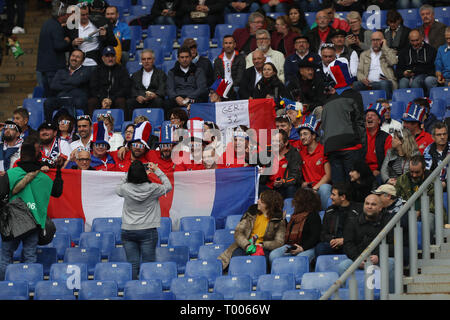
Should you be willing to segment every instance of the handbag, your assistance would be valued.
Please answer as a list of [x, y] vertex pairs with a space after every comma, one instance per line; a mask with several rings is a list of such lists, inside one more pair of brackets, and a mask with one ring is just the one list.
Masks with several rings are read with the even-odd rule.
[[23, 236], [29, 232], [36, 229], [37, 225], [34, 217], [23, 200], [19, 198], [16, 198], [9, 202], [1, 209], [0, 216], [0, 233], [4, 241], [9, 241]]
[[38, 245], [46, 245], [50, 243], [53, 239], [56, 232], [56, 227], [53, 221], [47, 215], [45, 224], [45, 228], [40, 230], [39, 236]]
[[209, 14], [204, 12], [198, 11], [191, 11], [190, 14], [190, 18], [193, 20], [200, 20], [206, 18], [208, 15]]

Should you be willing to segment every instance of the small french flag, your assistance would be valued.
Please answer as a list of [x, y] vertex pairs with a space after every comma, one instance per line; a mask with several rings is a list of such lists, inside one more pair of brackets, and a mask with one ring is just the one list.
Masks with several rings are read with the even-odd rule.
[[226, 81], [226, 80], [219, 78], [212, 84], [211, 89], [212, 89], [220, 96], [225, 98], [229, 98], [227, 96], [230, 89], [231, 89], [232, 83]]

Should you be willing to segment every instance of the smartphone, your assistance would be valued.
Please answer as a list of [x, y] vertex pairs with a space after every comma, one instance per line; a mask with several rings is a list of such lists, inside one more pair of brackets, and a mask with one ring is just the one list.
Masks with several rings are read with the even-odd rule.
[[292, 245], [288, 247], [285, 252], [287, 252], [285, 253], [291, 252], [291, 251], [296, 249], [296, 246], [294, 245]]

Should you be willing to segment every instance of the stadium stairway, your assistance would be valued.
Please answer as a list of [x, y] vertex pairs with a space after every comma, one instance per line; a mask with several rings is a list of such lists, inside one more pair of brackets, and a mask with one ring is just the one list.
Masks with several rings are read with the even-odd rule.
[[0, 121], [3, 121], [12, 116], [12, 111], [22, 104], [23, 100], [31, 95], [35, 86], [37, 85], [36, 78], [36, 67], [39, 35], [42, 24], [50, 17], [50, 10], [42, 6], [40, 1], [29, 0], [26, 4], [25, 28], [26, 34], [18, 34], [17, 38], [25, 54], [15, 59], [8, 47], [4, 47], [2, 64], [0, 66], [0, 106]]

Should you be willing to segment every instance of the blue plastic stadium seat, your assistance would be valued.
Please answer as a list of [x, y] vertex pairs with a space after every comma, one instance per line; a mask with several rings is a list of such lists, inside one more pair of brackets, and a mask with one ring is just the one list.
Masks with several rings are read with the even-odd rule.
[[296, 284], [300, 284], [303, 274], [309, 272], [309, 261], [308, 257], [302, 256], [289, 256], [285, 257], [281, 257], [277, 258], [272, 261], [271, 270], [271, 274], [293, 274]]
[[189, 259], [189, 247], [185, 246], [170, 246], [168, 247], [156, 247], [156, 261], [159, 262], [172, 261], [176, 263], [177, 267], [177, 273], [184, 273], [186, 264]]
[[214, 292], [218, 292], [218, 293], [222, 294], [225, 300], [231, 300], [237, 292], [250, 292], [252, 289], [252, 280], [250, 276], [246, 275], [231, 276], [227, 275], [228, 276], [221, 276], [217, 277], [215, 283], [214, 288]]
[[[172, 51], [172, 46], [173, 44], [168, 40], [164, 38], [156, 37], [158, 38], [148, 37], [143, 41], [144, 49], [151, 49], [154, 51], [155, 65], [160, 65], [164, 62], [165, 52], [170, 52], [171, 49]], [[136, 51], [136, 60], [140, 61], [140, 56], [142, 52], [140, 50]]]
[[318, 289], [322, 293], [329, 289], [330, 286], [334, 284], [335, 281], [339, 278], [338, 273], [334, 272], [312, 272], [303, 274], [301, 285], [301, 289]]
[[14, 281], [0, 281], [0, 300], [29, 300], [29, 286], [28, 281], [22, 280], [18, 280]]
[[113, 248], [108, 258], [108, 262], [127, 262], [126, 253], [124, 247], [116, 247], [114, 248]]
[[181, 38], [192, 38], [205, 37], [210, 38], [210, 26], [207, 24], [186, 24], [188, 25], [183, 25], [181, 28]]
[[34, 87], [33, 91], [32, 98], [43, 98], [44, 93], [44, 89], [42, 87], [38, 86], [37, 86], [35, 87]]
[[189, 294], [202, 293], [208, 293], [208, 279], [205, 277], [181, 277], [172, 279], [171, 283], [170, 290], [175, 296], [177, 300], [181, 300], [185, 299]]
[[135, 110], [134, 108], [132, 115], [132, 119], [135, 119], [136, 116], [142, 115], [148, 118], [150, 123], [152, 124], [152, 127], [156, 127], [161, 125], [164, 120], [164, 110], [160, 108], [136, 108]]
[[386, 19], [387, 15], [387, 11], [385, 10], [379, 10], [381, 11], [377, 12], [364, 11], [362, 17], [362, 26], [367, 29], [373, 31], [379, 29], [383, 29], [387, 27]]
[[139, 58], [134, 61], [128, 61], [126, 64], [126, 66], [127, 70], [130, 75], [130, 76], [134, 73], [138, 71], [142, 68], [142, 64]]
[[316, 258], [315, 272], [338, 272], [338, 265], [344, 260], [348, 259], [348, 258], [345, 254], [342, 254], [338, 255], [321, 255]]
[[171, 59], [173, 60], [165, 60], [162, 64], [162, 70], [167, 74], [174, 66], [177, 60], [175, 59]]
[[67, 233], [69, 234], [72, 241], [77, 245], [79, 244], [80, 233], [84, 232], [84, 223], [83, 219], [79, 218], [56, 218], [51, 220], [55, 223], [56, 228], [56, 232], [62, 232]]
[[149, 7], [151, 9], [154, 4], [155, 0], [138, 0], [137, 3], [138, 5], [145, 6]]
[[270, 292], [262, 291], [250, 291], [248, 292], [238, 292], [234, 295], [234, 299], [232, 300], [271, 300], [271, 294]]
[[249, 13], [231, 13], [225, 15], [225, 24], [227, 24], [235, 26], [238, 28], [244, 28], [247, 23], [249, 15]]
[[78, 297], [79, 300], [102, 300], [113, 297], [117, 297], [118, 293], [118, 289], [116, 281], [94, 281], [90, 280], [88, 281], [82, 281], [81, 286]]
[[95, 265], [99, 262], [101, 262], [101, 256], [99, 248], [87, 248], [73, 247], [71, 248], [67, 248], [64, 257], [64, 262], [71, 264], [80, 263], [84, 263], [87, 265], [88, 275], [94, 275]]
[[217, 259], [220, 254], [224, 251], [225, 251], [228, 246], [223, 244], [207, 244], [209, 245], [204, 245], [199, 248], [198, 259], [206, 260], [210, 260]]
[[147, 6], [136, 5], [132, 5], [129, 11], [130, 15], [140, 17], [138, 16], [142, 16], [150, 14], [151, 8]]
[[283, 12], [270, 12], [272, 13], [268, 13], [267, 16], [272, 18], [275, 19], [281, 16], [285, 15], [285, 13]]
[[374, 104], [377, 102], [375, 101], [381, 98], [386, 99], [386, 92], [383, 90], [362, 90], [364, 91], [359, 91], [363, 99], [364, 110], [365, 108], [366, 110], [368, 106], [373, 103]]
[[191, 260], [187, 262], [186, 267], [185, 276], [190, 277], [198, 277], [203, 276], [207, 278], [208, 280], [209, 287], [212, 288], [214, 287], [215, 279], [222, 275], [222, 262], [216, 259], [214, 260]]
[[[68, 279], [72, 280], [70, 283], [74, 290], [77, 291], [79, 290], [79, 286], [81, 283], [81, 281], [88, 280], [88, 272], [86, 263], [56, 263], [51, 266], [50, 270], [49, 281], [57, 281], [67, 283]], [[80, 283], [77, 283], [76, 280], [79, 276]]]
[[56, 249], [57, 259], [62, 260], [64, 257], [65, 249], [71, 247], [71, 241], [70, 236], [68, 233], [60, 232], [56, 232], [51, 243], [50, 243], [45, 246], [40, 246], [43, 248], [54, 248]]
[[430, 89], [430, 94], [429, 98], [432, 100], [438, 99], [446, 101], [449, 105], [448, 101], [450, 101], [450, 87], [435, 87]]
[[161, 281], [162, 287], [165, 291], [166, 290], [170, 289], [170, 286], [172, 279], [177, 278], [178, 271], [177, 270], [177, 264], [173, 261], [167, 261], [163, 262], [152, 262], [142, 263], [140, 267], [139, 280], [157, 280]]
[[29, 114], [29, 120], [28, 125], [29, 125], [35, 130], [37, 130], [39, 126], [44, 120], [44, 110], [43, 106], [44, 104], [45, 98], [25, 98], [22, 105], [28, 112]]
[[234, 237], [235, 231], [234, 229], [218, 229], [214, 234], [213, 243], [216, 244], [222, 244], [226, 246], [227, 246], [231, 245], [234, 241]]
[[132, 268], [131, 263], [127, 262], [103, 262], [101, 263], [97, 263], [95, 268], [94, 275], [94, 280], [101, 280], [99, 281], [111, 280], [116, 281], [119, 291], [123, 291], [126, 282], [132, 280]]
[[391, 118], [397, 120], [397, 121], [401, 121], [402, 118], [406, 108], [406, 104], [404, 102], [400, 101], [394, 101], [396, 102], [391, 102], [389, 103], [391, 107]]
[[282, 300], [317, 300], [319, 299], [321, 295], [319, 290], [315, 289], [304, 289], [302, 290], [288, 290], [283, 293]]
[[315, 22], [315, 20], [316, 12], [305, 12], [305, 18], [307, 22], [308, 25], [310, 26], [314, 24]]
[[281, 300], [284, 291], [289, 290], [295, 290], [295, 280], [293, 274], [267, 274], [259, 276], [256, 289], [258, 291], [265, 291], [270, 292], [272, 296], [272, 300]]
[[231, 24], [217, 24], [215, 28], [214, 38], [213, 39], [215, 43], [217, 43], [219, 48], [222, 48], [223, 42], [223, 37], [226, 35], [232, 35], [233, 33], [239, 26]]
[[212, 293], [196, 293], [187, 295], [186, 300], [224, 300], [224, 296], [219, 293], [214, 292]]
[[[342, 300], [350, 300], [350, 292], [349, 288], [340, 288], [338, 289], [339, 297]], [[358, 288], [358, 300], [364, 300], [365, 295], [364, 288]]]
[[80, 245], [79, 243], [80, 248], [99, 248], [101, 255], [101, 257], [106, 259], [109, 255], [115, 246], [115, 238], [114, 233], [110, 232], [85, 232], [80, 235]]
[[393, 101], [401, 101], [407, 104], [411, 101], [415, 100], [413, 99], [424, 97], [424, 92], [422, 88], [406, 88], [404, 89], [397, 89], [393, 91], [392, 100]]
[[256, 285], [259, 276], [266, 273], [267, 268], [266, 263], [266, 258], [262, 256], [237, 256], [231, 258], [229, 266], [229, 270], [228, 274], [232, 276], [239, 275], [248, 275], [252, 277], [253, 286]]
[[126, 10], [127, 13], [130, 7], [131, 9], [132, 4], [131, 0], [109, 0], [108, 3], [111, 6], [119, 6], [125, 8], [126, 8], [127, 12]]
[[438, 120], [444, 120], [444, 117], [446, 112], [447, 106], [447, 101], [449, 100], [435, 99], [432, 101], [431, 108], [431, 113], [432, 113], [436, 116]]
[[163, 291], [162, 285], [160, 280], [130, 280], [125, 283], [124, 290], [124, 296], [125, 300], [145, 300], [155, 297], [162, 297]]
[[42, 264], [36, 263], [19, 263], [17, 264], [11, 264], [7, 265], [5, 275], [5, 281], [27, 281], [28, 285], [29, 291], [34, 292], [35, 284], [39, 281], [44, 280], [44, 276]]
[[173, 43], [176, 39], [177, 34], [177, 30], [175, 25], [150, 25], [147, 30], [147, 36], [150, 37], [162, 38], [166, 39], [167, 42], [173, 44]]
[[130, 48], [134, 48], [134, 53], [136, 50], [136, 46], [138, 46], [139, 45], [142, 38], [142, 27], [138, 25], [136, 26], [129, 26], [131, 35], [131, 41]]
[[122, 219], [117, 217], [112, 217], [108, 218], [95, 218], [93, 219], [91, 231], [96, 232], [110, 232], [114, 233], [115, 237], [115, 243], [117, 244], [121, 244], [121, 231]]
[[21, 262], [22, 258], [22, 251], [23, 247], [22, 242], [20, 242], [18, 247], [14, 253], [13, 256], [13, 261], [16, 261]]
[[55, 299], [59, 297], [70, 296], [74, 296], [73, 290], [69, 289], [65, 281], [40, 281], [36, 283], [34, 295], [34, 300], [44, 300]]
[[182, 217], [180, 220], [180, 231], [202, 231], [205, 238], [205, 242], [213, 242], [214, 234], [216, 230], [215, 218], [211, 216], [192, 216], [190, 217]]
[[179, 41], [182, 43], [184, 42], [186, 38], [192, 38], [196, 41], [197, 45], [197, 48], [199, 55], [203, 56], [207, 56], [208, 54], [208, 50], [210, 49], [209, 42], [209, 36], [190, 36], [188, 35], [181, 38]]
[[42, 264], [43, 266], [43, 271], [45, 276], [49, 275], [51, 265], [55, 263], [57, 263], [57, 252], [56, 248], [46, 247], [38, 247], [36, 250], [37, 255], [37, 259], [36, 263]]
[[240, 221], [242, 217], [242, 215], [228, 215], [226, 218], [225, 225], [225, 229], [235, 229], [238, 224]]
[[103, 114], [111, 114], [114, 120], [114, 132], [121, 132], [122, 125], [124, 120], [124, 113], [123, 109], [95, 109], [93, 112], [93, 121], [97, 123], [97, 119], [98, 115]]
[[222, 53], [222, 48], [220, 47], [216, 48], [210, 48], [208, 52], [208, 57], [210, 60], [213, 65], [215, 59]]
[[195, 231], [172, 231], [169, 236], [168, 245], [171, 246], [188, 246], [189, 250], [189, 258], [196, 258], [198, 255], [198, 251], [200, 246], [204, 245], [204, 235], [202, 231], [193, 230]]

